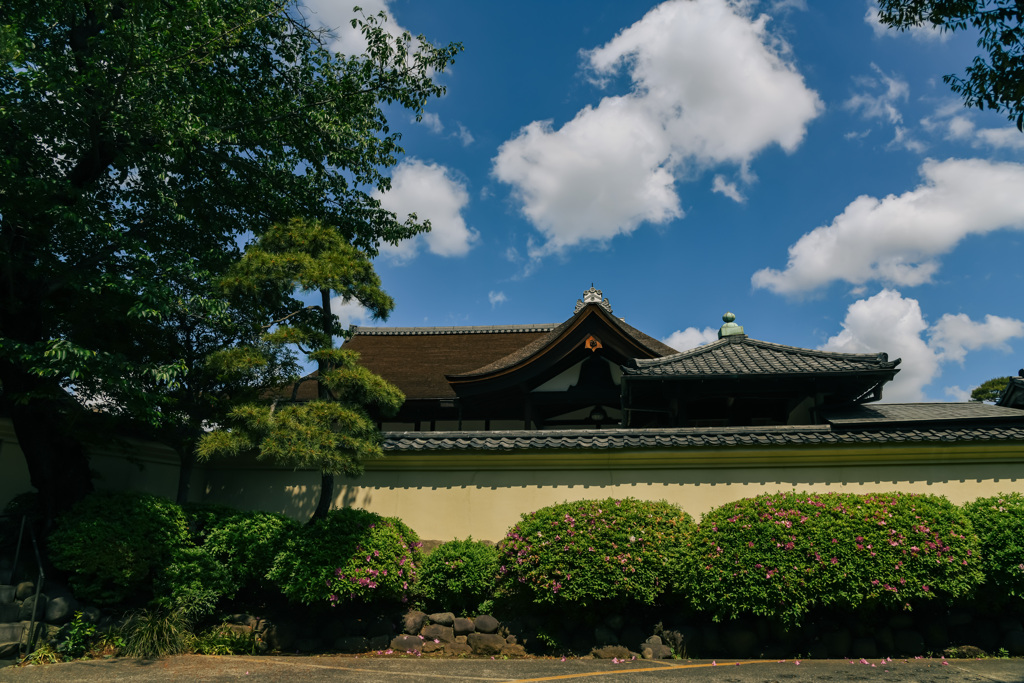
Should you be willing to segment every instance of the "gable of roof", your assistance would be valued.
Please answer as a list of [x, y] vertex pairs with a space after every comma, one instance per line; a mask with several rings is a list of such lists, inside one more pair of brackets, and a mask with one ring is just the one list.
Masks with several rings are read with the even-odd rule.
[[361, 364], [400, 388], [409, 400], [454, 398], [455, 394], [445, 377], [446, 374], [464, 372], [493, 362], [548, 334], [555, 328], [555, 324], [529, 325], [402, 328], [372, 327], [356, 327], [352, 338], [345, 342], [344, 348], [359, 352]]
[[721, 375], [799, 375], [803, 374], [826, 375], [887, 371], [898, 372], [895, 368], [902, 360], [889, 361], [886, 353], [866, 354], [847, 354], [806, 349], [752, 339], [744, 335], [733, 335], [691, 350], [653, 359], [638, 359], [622, 369], [626, 375], [637, 377], [675, 377]]
[[654, 358], [677, 352], [670, 347], [631, 326], [608, 312], [606, 308], [595, 302], [579, 307], [571, 318], [551, 330], [548, 334], [517, 350], [469, 372], [448, 374], [448, 380], [454, 384], [466, 384], [492, 379], [499, 376], [522, 372], [530, 365], [537, 364], [544, 356], [564, 355], [590, 335], [596, 335], [604, 346], [613, 347], [626, 359], [638, 357]]

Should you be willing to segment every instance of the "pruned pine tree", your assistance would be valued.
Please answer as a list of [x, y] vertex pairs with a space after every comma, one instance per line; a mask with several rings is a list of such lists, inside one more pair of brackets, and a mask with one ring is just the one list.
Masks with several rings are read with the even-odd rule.
[[[359, 364], [357, 353], [336, 347], [333, 340], [350, 336], [330, 307], [333, 297], [358, 301], [377, 319], [385, 319], [393, 307], [393, 300], [383, 290], [367, 254], [349, 243], [339, 231], [315, 221], [295, 219], [274, 226], [253, 244], [222, 282], [225, 288], [280, 301], [281, 316], [269, 327], [265, 340], [271, 344], [293, 346], [318, 366], [315, 374], [295, 380], [289, 393], [237, 406], [229, 412], [223, 428], [204, 435], [197, 450], [201, 459], [250, 453], [283, 466], [320, 470], [322, 482], [320, 497], [312, 519], [324, 518], [332, 504], [335, 475], [359, 476], [366, 460], [382, 457], [381, 436], [370, 411], [386, 416], [395, 414], [405, 399], [400, 390]], [[299, 389], [304, 382], [316, 383], [316, 399], [299, 401]], [[293, 294], [319, 292], [321, 304], [304, 306]]]

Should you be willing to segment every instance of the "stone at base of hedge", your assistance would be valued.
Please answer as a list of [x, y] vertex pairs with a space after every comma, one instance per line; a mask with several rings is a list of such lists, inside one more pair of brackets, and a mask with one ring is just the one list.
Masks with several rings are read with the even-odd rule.
[[476, 628], [473, 620], [469, 618], [461, 618], [454, 618], [453, 625], [454, 633], [458, 636], [463, 636], [473, 632], [477, 629]]
[[431, 624], [424, 627], [420, 633], [428, 641], [438, 640], [443, 643], [454, 642], [455, 636], [452, 628], [438, 624]]
[[615, 658], [622, 659], [628, 659], [635, 655], [624, 646], [618, 645], [609, 645], [607, 646], [593, 649], [590, 654], [594, 657], [600, 659], [611, 659]]
[[473, 650], [467, 643], [456, 643], [445, 644], [445, 652], [450, 655], [469, 655], [473, 653]]
[[0, 659], [10, 659], [17, 658], [20, 653], [20, 642], [0, 642]]
[[417, 635], [402, 634], [394, 638], [390, 644], [390, 648], [396, 651], [405, 652], [414, 651], [421, 652], [423, 647], [423, 640]]
[[505, 644], [501, 649], [500, 654], [504, 656], [517, 657], [525, 657], [527, 654], [525, 649], [522, 645], [516, 644]]
[[447, 644], [440, 642], [435, 642], [432, 640], [424, 640], [422, 647], [422, 652], [426, 654], [445, 650]]
[[428, 617], [424, 612], [418, 611], [410, 611], [403, 616], [403, 633], [413, 635], [419, 634], [424, 625], [426, 624]]
[[444, 626], [452, 626], [455, 620], [455, 615], [451, 612], [444, 612], [442, 613], [436, 613], [428, 615], [429, 621], [433, 624], [438, 624]]
[[389, 635], [377, 635], [369, 638], [369, 648], [372, 650], [383, 650], [388, 648], [390, 639]]
[[671, 658], [672, 654], [671, 648], [663, 644], [658, 636], [652, 636], [649, 640], [641, 645], [641, 653], [643, 658], [648, 660], [659, 659], [666, 659]]
[[499, 621], [494, 617], [490, 615], [478, 615], [473, 621], [477, 632], [485, 634], [491, 634], [496, 633], [500, 625]]
[[15, 599], [17, 590], [15, 586], [9, 585], [0, 585], [0, 605], [3, 605], [13, 603]]
[[506, 644], [505, 639], [496, 634], [490, 633], [472, 633], [467, 636], [467, 642], [473, 653], [480, 655], [498, 655]]

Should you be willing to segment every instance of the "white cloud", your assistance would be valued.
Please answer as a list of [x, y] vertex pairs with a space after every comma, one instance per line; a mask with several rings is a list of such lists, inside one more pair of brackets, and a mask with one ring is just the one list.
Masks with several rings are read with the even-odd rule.
[[944, 387], [944, 394], [949, 397], [955, 402], [967, 402], [971, 400], [971, 392], [974, 387], [971, 387], [967, 389], [961, 389], [959, 385], [952, 386]]
[[421, 116], [419, 123], [425, 126], [437, 135], [443, 132], [444, 127], [438, 114], [429, 112], [424, 112]]
[[454, 134], [460, 141], [464, 147], [471, 145], [475, 140], [474, 136], [471, 133], [468, 128], [461, 123], [457, 123], [458, 131]]
[[1024, 322], [1016, 319], [990, 315], [986, 315], [983, 323], [974, 322], [965, 314], [945, 314], [931, 329], [930, 345], [937, 350], [943, 360], [956, 362], [962, 364], [967, 352], [987, 347], [1009, 352], [1012, 348], [1005, 342], [1010, 339], [1024, 336]]
[[686, 351], [717, 340], [718, 338], [718, 330], [710, 327], [706, 327], [702, 330], [694, 327], [689, 327], [684, 330], [678, 330], [674, 332], [668, 337], [661, 341], [670, 347], [679, 351]]
[[743, 203], [747, 200], [738, 189], [736, 183], [728, 182], [723, 175], [718, 174], [714, 176], [712, 191], [716, 193], [720, 193], [738, 203]]
[[966, 142], [975, 148], [1024, 150], [1024, 135], [1013, 126], [1007, 126], [999, 128], [977, 128], [968, 113], [963, 112], [963, 107], [959, 105], [952, 111], [947, 107], [940, 108], [934, 116], [922, 120], [922, 125], [929, 130], [938, 130], [944, 132], [945, 139]]
[[925, 25], [912, 27], [903, 32], [892, 29], [880, 22], [878, 16], [879, 8], [874, 2], [869, 1], [864, 20], [871, 28], [876, 38], [889, 37], [896, 37], [907, 33], [914, 39], [920, 41], [945, 41], [948, 37], [948, 33], [942, 31], [929, 24]]
[[[843, 104], [844, 108], [860, 113], [866, 119], [883, 119], [893, 124], [901, 123], [902, 119], [898, 104], [907, 100], [909, 95], [909, 84], [894, 75], [887, 75], [876, 65], [872, 63], [871, 67], [877, 75], [876, 77], [865, 77], [857, 79], [857, 84], [868, 90], [854, 94]], [[880, 88], [883, 92], [877, 92]]]
[[502, 303], [506, 302], [507, 298], [504, 292], [498, 291], [490, 291], [488, 295], [488, 299], [493, 308]]
[[398, 37], [406, 30], [395, 21], [387, 0], [360, 0], [356, 2], [339, 2], [335, 0], [302, 0], [302, 13], [313, 26], [319, 25], [330, 30], [334, 39], [331, 43], [331, 49], [345, 55], [357, 55], [366, 52], [367, 44], [361, 32], [351, 26], [352, 19], [359, 15], [351, 11], [357, 4], [362, 10], [362, 16], [367, 17], [375, 16], [382, 11], [387, 12], [388, 20], [384, 26], [388, 34]]
[[358, 301], [352, 300], [346, 300], [339, 296], [331, 299], [331, 312], [338, 316], [342, 325], [346, 327], [353, 324], [362, 325], [372, 321], [373, 317], [369, 310], [362, 306]]
[[987, 315], [984, 323], [976, 323], [964, 314], [946, 314], [934, 325], [929, 326], [916, 299], [903, 297], [899, 291], [886, 289], [869, 298], [857, 301], [850, 305], [840, 333], [828, 339], [820, 349], [848, 353], [864, 353], [887, 352], [891, 361], [901, 357], [900, 371], [892, 382], [886, 385], [884, 395], [885, 401], [912, 402], [925, 400], [924, 388], [940, 376], [943, 362], [962, 362], [967, 351], [988, 348], [1009, 350], [1007, 339], [1024, 337], [1024, 321]]
[[419, 220], [430, 220], [432, 227], [430, 232], [402, 242], [395, 246], [381, 244], [380, 253], [397, 261], [407, 261], [415, 257], [423, 246], [436, 255], [449, 257], [465, 255], [479, 239], [479, 233], [466, 225], [461, 213], [468, 203], [469, 196], [464, 182], [454, 177], [446, 167], [436, 164], [428, 164], [416, 159], [406, 159], [393, 169], [391, 190], [386, 193], [375, 192], [374, 196], [380, 200], [383, 207], [396, 213], [400, 221], [410, 214], [415, 214]]
[[857, 198], [829, 225], [815, 228], [789, 247], [789, 257], [785, 270], [766, 268], [756, 272], [751, 279], [755, 288], [766, 288], [780, 294], [798, 294], [812, 291], [839, 279], [857, 285], [873, 280], [912, 287], [929, 282], [940, 266], [935, 258], [950, 251], [965, 237], [1001, 229], [1024, 229], [1024, 165], [1013, 163], [997, 163], [979, 159], [951, 159], [944, 161], [927, 160], [918, 168], [924, 180], [920, 186], [899, 196], [891, 195], [881, 199], [864, 195]]
[[746, 167], [755, 155], [772, 144], [791, 152], [802, 142], [808, 122], [821, 112], [822, 103], [785, 56], [786, 46], [768, 32], [764, 15], [753, 19], [743, 13], [748, 4], [717, 0], [671, 0], [660, 5], [601, 47], [583, 55], [596, 81], [601, 83], [626, 70], [634, 86], [629, 94], [605, 97], [595, 106], [587, 106], [559, 129], [550, 121], [534, 121], [501, 146], [492, 166], [495, 177], [511, 186], [524, 214], [542, 234], [543, 242], [530, 249], [535, 259], [584, 243], [604, 244], [617, 235], [631, 233], [643, 222], [661, 224], [685, 215], [675, 185], [678, 178], [689, 177], [706, 168], [725, 163]]

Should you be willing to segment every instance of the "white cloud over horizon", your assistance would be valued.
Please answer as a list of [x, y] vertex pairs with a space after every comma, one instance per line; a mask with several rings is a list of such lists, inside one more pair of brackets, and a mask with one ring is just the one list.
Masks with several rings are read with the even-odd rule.
[[1008, 162], [994, 162], [981, 159], [950, 159], [943, 161], [928, 159], [918, 168], [923, 181], [918, 187], [899, 196], [889, 195], [881, 199], [865, 195], [858, 197], [828, 225], [819, 227], [804, 235], [788, 249], [789, 257], [785, 269], [763, 268], [752, 275], [752, 286], [787, 295], [806, 294], [839, 280], [855, 285], [873, 281], [902, 286], [915, 286], [930, 282], [940, 266], [937, 257], [949, 252], [966, 237], [1003, 229], [1024, 229], [1024, 165]]
[[695, 348], [718, 340], [718, 329], [709, 327], [706, 327], [702, 330], [695, 327], [689, 327], [683, 330], [678, 330], [674, 332], [666, 338], [661, 340], [666, 345], [681, 352], [690, 350]]
[[[626, 71], [634, 86], [629, 94], [603, 97], [597, 105], [585, 107], [558, 129], [552, 121], [533, 121], [500, 146], [491, 171], [499, 181], [509, 184], [523, 214], [543, 236], [529, 247], [534, 260], [583, 244], [603, 246], [615, 236], [632, 233], [641, 223], [661, 224], [685, 216], [675, 183], [719, 164], [735, 164], [744, 172], [753, 156], [774, 144], [791, 153], [803, 140], [807, 124], [823, 110], [822, 102], [787, 58], [787, 46], [767, 30], [767, 16], [747, 17], [748, 3], [725, 0], [671, 0], [660, 5], [602, 46], [583, 54], [586, 66], [598, 84]], [[741, 196], [736, 186], [722, 179], [717, 189], [727, 196]]]
[[[935, 324], [929, 325], [916, 299], [904, 297], [898, 290], [884, 289], [874, 296], [856, 301], [849, 306], [840, 332], [818, 347], [822, 350], [849, 353], [866, 353], [887, 352], [891, 360], [902, 358], [896, 378], [884, 388], [884, 400], [891, 402], [919, 402], [928, 400], [923, 389], [941, 376], [943, 363], [962, 363], [968, 351], [989, 348], [1011, 351], [1007, 340], [1024, 337], [1024, 321], [986, 314], [984, 322], [974, 322], [965, 314], [945, 314]], [[961, 397], [964, 393], [958, 387], [946, 387], [945, 394]]]
[[430, 220], [431, 231], [395, 245], [381, 244], [380, 254], [397, 262], [405, 262], [414, 258], [423, 247], [433, 254], [445, 257], [465, 256], [479, 240], [479, 232], [466, 225], [461, 213], [469, 203], [469, 195], [465, 183], [445, 167], [437, 164], [429, 164], [414, 158], [401, 161], [393, 170], [391, 190], [386, 193], [375, 192], [374, 196], [381, 201], [383, 207], [394, 212], [402, 221], [410, 214], [415, 214], [419, 220]]

